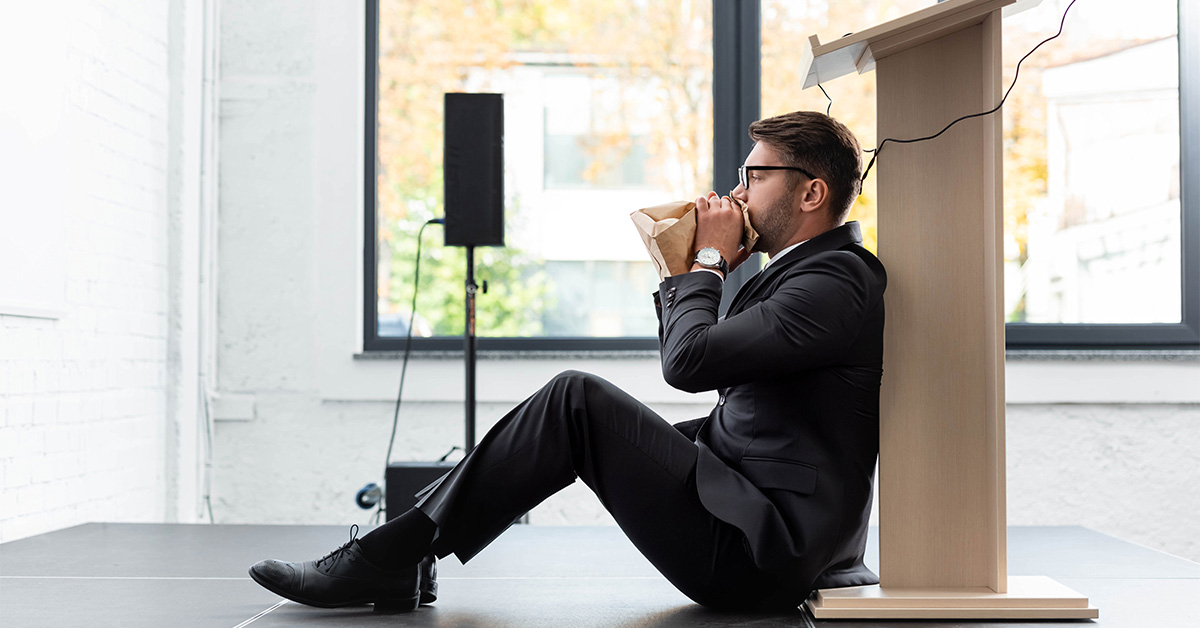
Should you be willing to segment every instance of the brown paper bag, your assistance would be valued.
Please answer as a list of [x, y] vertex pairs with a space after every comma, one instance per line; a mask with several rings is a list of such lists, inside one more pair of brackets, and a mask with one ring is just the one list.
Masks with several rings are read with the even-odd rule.
[[[693, 264], [696, 221], [694, 202], [677, 201], [635, 211], [631, 214], [631, 218], [645, 244], [661, 280], [667, 277], [689, 272]], [[730, 199], [743, 210], [744, 228], [742, 246], [751, 252], [759, 237], [750, 223], [746, 206], [736, 199]]]

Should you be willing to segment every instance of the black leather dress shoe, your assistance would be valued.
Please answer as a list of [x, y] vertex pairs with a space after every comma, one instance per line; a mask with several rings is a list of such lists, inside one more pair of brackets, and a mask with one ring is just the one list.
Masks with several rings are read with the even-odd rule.
[[419, 604], [424, 605], [433, 603], [437, 598], [438, 587], [436, 580], [437, 573], [436, 558], [435, 554], [429, 554], [419, 565], [419, 585], [420, 597]]
[[[268, 560], [257, 563], [249, 569], [250, 576], [263, 587], [290, 600], [312, 606], [327, 608], [372, 604], [376, 612], [407, 612], [417, 609], [421, 599], [419, 566], [400, 571], [386, 571], [376, 567], [364, 559], [356, 538], [357, 525], [353, 527], [351, 540], [322, 558], [302, 563]], [[436, 581], [432, 580], [434, 598], [436, 598]]]

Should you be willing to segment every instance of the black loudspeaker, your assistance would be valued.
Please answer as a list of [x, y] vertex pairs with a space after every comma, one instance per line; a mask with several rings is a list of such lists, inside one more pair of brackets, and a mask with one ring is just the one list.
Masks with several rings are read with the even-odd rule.
[[385, 475], [386, 519], [389, 521], [410, 509], [416, 504], [416, 494], [423, 489], [449, 472], [455, 464], [451, 462], [390, 462]]
[[445, 246], [504, 246], [503, 135], [503, 94], [446, 93], [444, 101], [444, 170]]

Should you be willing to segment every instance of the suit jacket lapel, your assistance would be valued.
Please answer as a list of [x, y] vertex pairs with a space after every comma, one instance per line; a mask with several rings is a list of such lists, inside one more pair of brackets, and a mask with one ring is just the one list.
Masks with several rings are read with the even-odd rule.
[[817, 253], [838, 249], [850, 243], [860, 244], [862, 240], [858, 221], [852, 221], [815, 237], [797, 247], [756, 274], [741, 287], [730, 304], [729, 315], [735, 314], [741, 311], [741, 304], [761, 287], [767, 285], [767, 279], [784, 268]]
[[752, 286], [758, 284], [765, 271], [764, 268], [750, 277], [739, 289], [730, 303], [728, 314], [733, 314], [739, 311], [739, 305], [743, 299], [751, 290]]

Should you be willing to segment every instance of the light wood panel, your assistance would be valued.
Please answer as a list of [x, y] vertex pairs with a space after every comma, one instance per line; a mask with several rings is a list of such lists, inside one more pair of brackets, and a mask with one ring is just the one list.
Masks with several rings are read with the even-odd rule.
[[1045, 576], [1009, 577], [1005, 587], [1008, 593], [998, 593], [989, 587], [896, 589], [877, 586], [851, 587], [818, 591], [807, 603], [818, 617], [825, 618], [1097, 618], [1099, 609], [1089, 606], [1088, 600], [1069, 588]]
[[[1084, 597], [1046, 577], [1007, 577], [1004, 386], [1002, 118], [998, 114], [961, 121], [936, 139], [910, 144], [890, 142], [882, 146], [875, 166], [878, 180], [878, 255], [888, 270], [880, 433], [880, 586], [820, 590], [808, 604], [818, 618], [1095, 618], [1099, 612]], [[853, 70], [877, 72], [877, 138], [910, 139], [934, 135], [960, 117], [993, 109], [1001, 101], [1001, 8], [1014, 0], [951, 0], [824, 46], [811, 37], [804, 76], [822, 81]]]
[[[935, 141], [884, 145], [877, 162], [879, 255], [889, 273], [881, 414], [880, 515], [888, 524], [881, 528], [881, 580], [884, 587], [990, 587], [1003, 580], [994, 556], [994, 506], [997, 494], [993, 437], [1000, 412], [998, 370], [996, 305], [1000, 248], [994, 227], [999, 191], [991, 166], [999, 162], [998, 145], [987, 138], [997, 131], [989, 119], [965, 120]], [[985, 89], [982, 75], [984, 28], [981, 23], [877, 61], [878, 138], [913, 138], [934, 134], [952, 119], [978, 112], [991, 90]]]
[[865, 73], [874, 69], [876, 60], [951, 33], [964, 27], [980, 23], [986, 17], [1017, 0], [948, 0], [825, 44], [815, 35], [809, 37], [802, 52], [801, 71], [805, 89], [853, 72]]
[[[993, 248], [994, 253], [984, 258], [984, 275], [993, 279], [989, 290], [985, 292], [985, 309], [990, 313], [991, 322], [979, 331], [987, 335], [990, 354], [985, 361], [984, 380], [996, 383], [988, 389], [987, 409], [990, 413], [986, 435], [987, 479], [990, 499], [986, 517], [990, 527], [985, 532], [988, 548], [990, 588], [1003, 594], [1012, 578], [1007, 578], [1006, 504], [1005, 385], [1004, 269], [1003, 262], [1004, 239], [1003, 168], [1003, 120], [1001, 111], [984, 119], [983, 170], [984, 181], [983, 194], [991, 196], [984, 202], [990, 213], [985, 216], [983, 239]], [[986, 111], [999, 104], [1002, 97], [1002, 32], [1001, 13], [993, 10], [981, 25], [981, 87], [979, 111]]]

